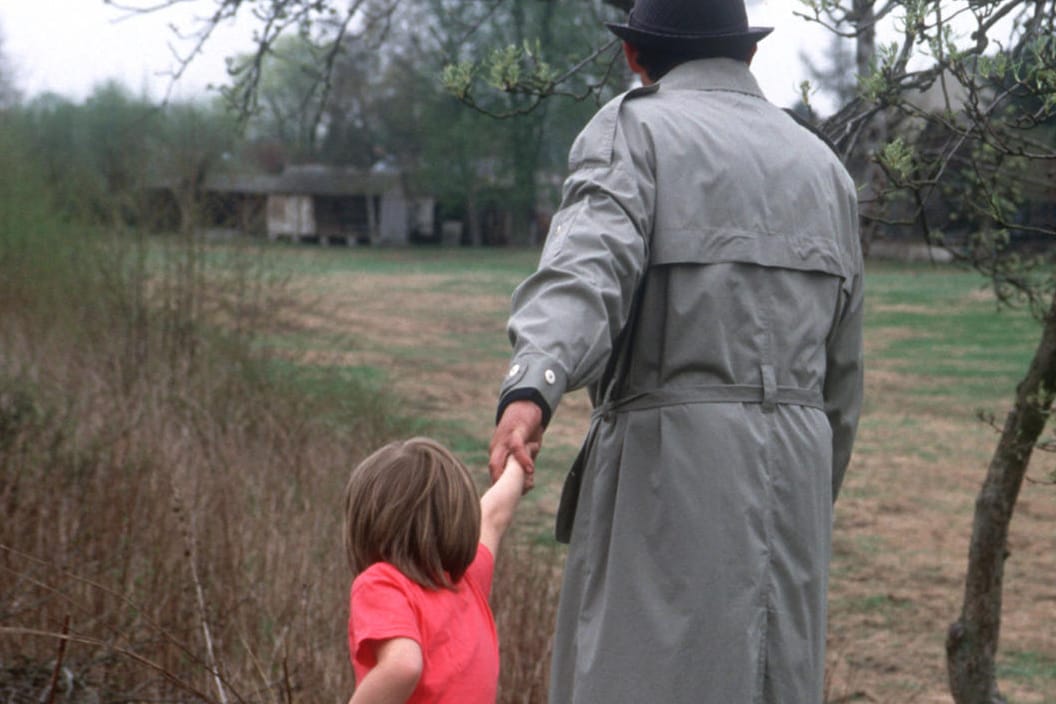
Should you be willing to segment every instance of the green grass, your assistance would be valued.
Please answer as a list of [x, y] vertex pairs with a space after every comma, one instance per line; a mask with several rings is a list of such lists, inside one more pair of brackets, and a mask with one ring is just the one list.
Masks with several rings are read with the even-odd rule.
[[[923, 415], [970, 414], [977, 408], [993, 408], [1010, 397], [1026, 370], [1041, 328], [1025, 310], [998, 309], [979, 275], [946, 267], [869, 263], [867, 271], [866, 336], [869, 369], [899, 376], [892, 388], [867, 397], [857, 454], [869, 457], [877, 471], [875, 478], [845, 483], [843, 499], [868, 500], [872, 506], [892, 487], [884, 460], [895, 454], [919, 458], [927, 465], [940, 465], [959, 450], [915, 433]], [[452, 310], [450, 302], [483, 296], [506, 300], [520, 281], [534, 269], [539, 252], [532, 250], [314, 248], [279, 244], [262, 248], [278, 275], [312, 286], [309, 296], [349, 290], [344, 277], [370, 276], [370, 286], [359, 287], [383, 296], [395, 291], [414, 304], [397, 313], [404, 321], [428, 320], [444, 332], [426, 344], [391, 343], [377, 334], [365, 338], [356, 330], [301, 329], [262, 340], [285, 352], [340, 351], [365, 352], [373, 365], [383, 352], [396, 368], [430, 372], [504, 359], [510, 353], [504, 330], [506, 311], [491, 303]], [[405, 417], [407, 433], [431, 435], [455, 450], [484, 488], [492, 407], [477, 409], [475, 421], [434, 406], [427, 408], [407, 392], [388, 412]], [[537, 462], [536, 491], [526, 499], [515, 526], [518, 544], [553, 547], [553, 510], [566, 472], [578, 449], [573, 439], [559, 441], [550, 435]], [[848, 614], [876, 629], [906, 630], [921, 604], [890, 595], [915, 592], [875, 583], [862, 592], [833, 600], [834, 623]], [[876, 579], [871, 565], [892, 552], [915, 549], [874, 528], [836, 533], [832, 580]], [[397, 378], [380, 366], [300, 365], [284, 363], [300, 369], [289, 378], [314, 393], [340, 396], [346, 388], [388, 389]], [[999, 677], [1033, 691], [1056, 691], [1056, 666], [1050, 653], [1002, 652]], [[887, 677], [890, 686], [910, 698], [929, 687], [922, 680]], [[470, 372], [462, 383], [497, 391], [499, 380]], [[953, 509], [923, 502], [900, 502], [905, 509], [935, 512]], [[430, 293], [444, 296], [444, 310], [430, 303]], [[956, 519], [966, 521], [967, 502]], [[405, 277], [416, 274], [428, 277], [417, 281]]]
[[882, 369], [914, 375], [916, 382], [909, 394], [926, 402], [971, 401], [983, 406], [1008, 398], [1027, 368], [1040, 334], [1039, 323], [1025, 309], [1001, 307], [987, 294], [984, 280], [977, 273], [946, 267], [882, 265], [869, 266], [867, 274], [866, 338], [871, 342], [871, 355], [867, 363]]
[[357, 273], [402, 275], [417, 274], [470, 276], [475, 283], [500, 281], [504, 283], [511, 278], [516, 279], [524, 276], [533, 269], [539, 258], [538, 249], [492, 249], [415, 247], [396, 249], [358, 248], [311, 248], [299, 245], [271, 244], [262, 246], [262, 250], [274, 255], [279, 272], [301, 275], [317, 275]]
[[[1001, 308], [986, 294], [986, 282], [978, 274], [945, 266], [870, 263], [867, 270], [866, 336], [870, 344], [868, 366], [914, 376], [909, 401], [927, 405], [969, 401], [985, 408], [1010, 397], [1028, 364], [1041, 329], [1026, 310]], [[313, 290], [324, 297], [329, 289], [327, 279], [361, 275], [378, 277], [378, 292], [384, 296], [386, 278], [416, 274], [435, 277], [430, 292], [455, 295], [470, 300], [478, 296], [508, 297], [518, 283], [532, 271], [539, 257], [536, 250], [410, 248], [406, 249], [324, 248], [272, 244], [259, 246], [277, 276], [313, 280]], [[422, 358], [423, 363], [440, 366], [462, 359], [468, 350], [500, 358], [508, 354], [503, 311], [487, 330], [472, 329], [451, 337]], [[377, 350], [379, 341], [357, 341], [354, 330], [344, 334], [314, 330], [269, 337], [266, 343], [282, 350], [301, 351], [311, 349], [339, 351], [361, 343]], [[420, 349], [393, 349], [388, 352], [407, 360], [422, 356]], [[457, 322], [458, 312], [444, 311]]]
[[[474, 422], [434, 404], [427, 408], [412, 392], [393, 400], [392, 385], [401, 380], [392, 369], [445, 370], [457, 363], [470, 370], [460, 384], [490, 390], [481, 403], [491, 404], [500, 379], [474, 373], [473, 364], [485, 365], [510, 353], [504, 330], [505, 312], [492, 305], [433, 311], [428, 294], [444, 294], [445, 301], [487, 296], [506, 300], [517, 284], [535, 268], [538, 251], [522, 250], [321, 248], [278, 244], [258, 247], [271, 275], [311, 286], [308, 296], [323, 298], [330, 292], [350, 289], [341, 285], [344, 277], [371, 276], [368, 295], [415, 291], [414, 306], [392, 313], [413, 321], [428, 318], [445, 332], [428, 344], [396, 344], [377, 333], [368, 338], [354, 328], [316, 326], [263, 334], [258, 343], [282, 353], [265, 368], [275, 382], [296, 389], [312, 401], [300, 405], [308, 414], [325, 413], [323, 437], [338, 437], [351, 416], [381, 412], [384, 437], [427, 434], [446, 444], [469, 466], [483, 489], [492, 407], [478, 409]], [[949, 268], [872, 264], [868, 265], [866, 334], [869, 368], [910, 377], [917, 385], [907, 390], [899, 386], [867, 399], [857, 453], [870, 459], [875, 472], [867, 479], [860, 476], [845, 484], [843, 499], [868, 499], [873, 510], [887, 492], [900, 492], [883, 460], [894, 455], [911, 455], [938, 466], [956, 450], [914, 433], [921, 411], [964, 414], [1008, 398], [1025, 369], [1040, 329], [1025, 311], [997, 310], [978, 275]], [[890, 594], [913, 594], [912, 585], [885, 587], [871, 566], [894, 551], [909, 555], [914, 548], [874, 527], [836, 533], [832, 579], [846, 583], [874, 580], [831, 603], [835, 615], [855, 614], [871, 628], [906, 630], [919, 606]], [[537, 464], [537, 491], [527, 498], [517, 520], [517, 540], [527, 545], [554, 546], [552, 510], [566, 472], [578, 449], [574, 438], [559, 440], [551, 433]], [[1000, 654], [1000, 677], [1034, 691], [1056, 691], [1056, 660], [1048, 653], [1013, 651]], [[354, 364], [289, 361], [305, 352], [360, 352], [367, 361]], [[204, 255], [217, 266], [239, 266], [232, 247], [211, 245]], [[315, 484], [301, 479], [289, 488], [297, 504], [304, 504]], [[891, 687], [912, 691], [924, 686], [920, 680], [901, 681], [890, 674]], [[944, 506], [900, 502], [904, 510], [950, 510]], [[251, 506], [254, 516], [266, 513], [263, 497]], [[326, 542], [312, 542], [307, 551], [324, 550]], [[894, 407], [898, 413], [872, 413], [870, 409]], [[413, 273], [429, 277], [415, 282], [402, 278]], [[390, 370], [380, 352], [396, 362]], [[265, 621], [264, 630], [275, 628], [275, 622]], [[286, 487], [284, 467], [277, 474]]]
[[325, 366], [303, 365], [280, 360], [273, 360], [269, 364], [275, 372], [292, 376], [295, 384], [312, 396], [341, 396], [360, 389], [379, 390], [387, 384], [387, 371], [369, 365]]
[[[1028, 364], [1041, 329], [1026, 310], [997, 307], [980, 275], [946, 266], [869, 263], [867, 268], [866, 337], [869, 348], [867, 368], [898, 373], [910, 382], [907, 391], [878, 394], [867, 401], [864, 425], [870, 424], [869, 406], [896, 402], [913, 411], [927, 410], [947, 412], [952, 402], [962, 412], [991, 409], [1010, 398]], [[453, 294], [470, 302], [479, 295], [507, 299], [519, 282], [533, 270], [539, 257], [536, 250], [409, 248], [405, 249], [327, 248], [270, 244], [259, 247], [276, 274], [297, 281], [312, 280], [313, 291], [322, 297], [344, 277], [366, 275], [377, 278], [376, 290], [382, 295], [393, 287], [419, 286], [396, 278], [414, 274], [427, 276], [422, 294]], [[436, 310], [452, 333], [427, 347], [386, 345], [386, 340], [360, 337], [355, 330], [340, 331], [320, 329], [295, 330], [262, 338], [262, 343], [286, 352], [365, 350], [426, 369], [442, 369], [469, 359], [504, 359], [510, 352], [504, 329], [506, 310]], [[556, 481], [573, 457], [576, 448], [548, 445], [539, 469]], [[467, 460], [477, 461], [484, 438], [474, 437], [471, 432], [445, 426], [438, 431], [466, 449]], [[337, 368], [335, 372], [381, 388], [388, 382], [385, 371], [372, 367]], [[425, 301], [402, 313], [412, 318], [434, 315]], [[911, 451], [926, 459], [937, 459], [940, 449], [920, 447]], [[860, 445], [859, 453], [884, 453], [887, 448]], [[472, 382], [498, 384], [496, 379], [479, 379]], [[905, 430], [914, 423], [907, 414]]]
[[998, 654], [997, 674], [998, 680], [1006, 680], [1027, 684], [1039, 691], [1049, 692], [1043, 704], [1056, 704], [1056, 658], [1049, 654], [1026, 651], [1012, 651]]

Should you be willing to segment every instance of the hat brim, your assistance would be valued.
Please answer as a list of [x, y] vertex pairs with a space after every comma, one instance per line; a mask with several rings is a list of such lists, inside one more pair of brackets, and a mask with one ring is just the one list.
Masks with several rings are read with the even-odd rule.
[[676, 50], [686, 50], [709, 46], [717, 43], [730, 44], [754, 44], [773, 32], [773, 27], [749, 27], [742, 31], [726, 33], [716, 33], [689, 35], [660, 33], [641, 29], [620, 23], [606, 23], [607, 28], [621, 39], [635, 46], [665, 48]]

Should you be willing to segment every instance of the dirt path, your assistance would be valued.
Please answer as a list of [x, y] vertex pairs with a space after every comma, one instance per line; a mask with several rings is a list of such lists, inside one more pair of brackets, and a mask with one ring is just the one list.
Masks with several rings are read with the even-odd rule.
[[[922, 381], [900, 365], [881, 361], [867, 370], [867, 400], [855, 456], [838, 506], [830, 594], [829, 702], [948, 702], [943, 645], [945, 631], [959, 609], [973, 502], [996, 438], [975, 419], [975, 409], [952, 400], [914, 395]], [[295, 285], [311, 303], [296, 320], [307, 333], [329, 342], [305, 354], [309, 362], [370, 367], [383, 370], [386, 385], [409, 403], [415, 414], [456, 428], [470, 438], [459, 450], [468, 462], [482, 466], [493, 421], [495, 393], [505, 369], [508, 351], [503, 329], [511, 285], [454, 274], [327, 275], [297, 278]], [[1056, 704], [1056, 488], [1028, 483], [1023, 489], [1012, 528], [1011, 555], [1006, 567], [1005, 614], [1001, 645], [1001, 690], [1018, 704]], [[586, 426], [590, 404], [579, 392], [565, 400], [548, 433], [540, 465], [540, 487], [529, 500], [529, 534], [548, 535], [562, 475]], [[869, 331], [869, 358], [890, 341], [911, 332], [890, 329]], [[1051, 456], [1037, 460], [1032, 476], [1041, 477], [1052, 468]]]

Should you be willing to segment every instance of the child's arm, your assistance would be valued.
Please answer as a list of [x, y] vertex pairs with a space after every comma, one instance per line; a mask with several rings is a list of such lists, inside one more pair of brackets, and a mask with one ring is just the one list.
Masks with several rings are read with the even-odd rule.
[[417, 642], [409, 638], [398, 637], [376, 642], [376, 664], [357, 685], [349, 704], [404, 704], [410, 697], [418, 683], [423, 669], [423, 660], [421, 648]]
[[511, 523], [516, 508], [525, 488], [525, 473], [522, 467], [511, 455], [507, 461], [503, 472], [498, 479], [484, 494], [481, 499], [481, 535], [480, 542], [486, 546], [493, 556], [497, 555], [499, 544], [505, 532]]

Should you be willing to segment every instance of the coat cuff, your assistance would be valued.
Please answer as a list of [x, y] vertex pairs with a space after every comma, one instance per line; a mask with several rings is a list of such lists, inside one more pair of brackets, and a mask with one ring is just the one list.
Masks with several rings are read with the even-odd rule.
[[553, 412], [542, 396], [537, 390], [528, 388], [520, 388], [511, 390], [500, 398], [496, 414], [496, 425], [500, 421], [507, 406], [516, 401], [522, 401], [526, 400], [534, 403], [541, 409], [542, 413], [541, 425], [545, 429], [548, 425]]
[[530, 400], [539, 405], [543, 413], [542, 423], [545, 428], [556, 409], [567, 386], [567, 375], [563, 369], [551, 359], [540, 355], [520, 356], [512, 361], [506, 376], [500, 388], [497, 421], [509, 404], [518, 400]]

